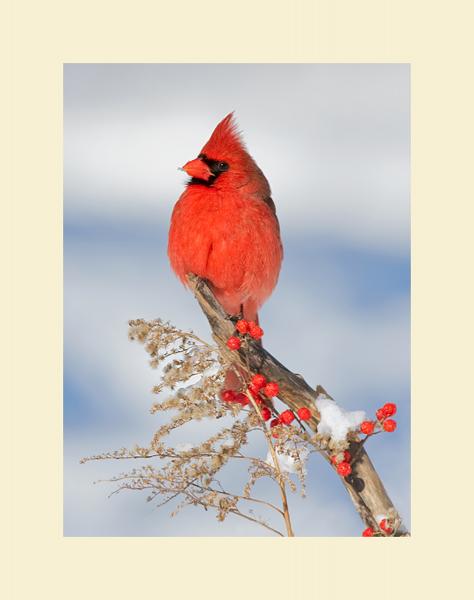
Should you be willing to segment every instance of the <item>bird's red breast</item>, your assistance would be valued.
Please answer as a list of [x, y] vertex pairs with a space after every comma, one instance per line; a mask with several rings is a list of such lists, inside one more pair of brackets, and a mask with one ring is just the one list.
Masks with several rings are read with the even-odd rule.
[[268, 181], [246, 149], [238, 132], [231, 113], [220, 122], [196, 159], [189, 161], [183, 168], [192, 178], [174, 207], [169, 234], [168, 253], [172, 268], [185, 284], [187, 273], [193, 273], [209, 281], [217, 298], [229, 314], [240, 314], [242, 310], [245, 318], [255, 321], [258, 309], [271, 293], [277, 282], [283, 255], [278, 223]]

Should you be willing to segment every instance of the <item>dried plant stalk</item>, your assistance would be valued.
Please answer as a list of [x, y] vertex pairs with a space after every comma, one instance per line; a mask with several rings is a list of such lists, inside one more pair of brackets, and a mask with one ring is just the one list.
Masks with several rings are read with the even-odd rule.
[[[223, 521], [230, 513], [255, 523], [280, 536], [285, 535], [254, 510], [244, 510], [243, 505], [258, 505], [283, 519], [287, 535], [293, 535], [286, 493], [286, 485], [296, 492], [295, 482], [282, 470], [264, 421], [252, 397], [248, 406], [225, 404], [220, 398], [225, 373], [232, 365], [217, 347], [206, 343], [192, 332], [184, 332], [158, 319], [149, 322], [138, 319], [130, 321], [129, 338], [143, 344], [150, 357], [150, 365], [161, 370], [161, 382], [152, 389], [162, 399], [152, 405], [151, 413], [171, 413], [171, 417], [157, 429], [147, 447], [135, 446], [84, 458], [82, 462], [93, 460], [121, 460], [134, 459], [148, 463], [116, 476], [109, 480], [118, 484], [113, 494], [123, 490], [149, 490], [148, 500], [162, 506], [175, 501], [180, 501], [171, 514], [174, 515], [187, 504], [215, 510], [218, 520]], [[217, 427], [222, 417], [230, 417], [231, 423], [223, 426], [204, 441], [187, 447], [171, 447], [165, 445], [165, 440], [176, 430], [203, 418], [211, 419]], [[301, 483], [301, 489], [304, 494], [304, 470], [301, 466], [304, 457], [300, 453], [302, 445], [309, 444], [314, 452], [318, 449], [303, 432], [291, 427], [279, 442], [280, 446], [289, 439], [293, 440], [292, 459], [299, 465], [295, 472]], [[247, 462], [249, 479], [240, 492], [225, 489], [219, 477], [231, 461], [238, 461], [240, 467]], [[256, 483], [263, 478], [269, 478], [275, 481], [281, 491], [282, 508], [251, 493]], [[271, 463], [257, 456], [248, 455], [243, 452], [250, 435], [264, 434], [273, 457]], [[280, 457], [288, 456], [290, 450], [284, 447], [280, 452]], [[159, 459], [160, 469], [153, 464]]]

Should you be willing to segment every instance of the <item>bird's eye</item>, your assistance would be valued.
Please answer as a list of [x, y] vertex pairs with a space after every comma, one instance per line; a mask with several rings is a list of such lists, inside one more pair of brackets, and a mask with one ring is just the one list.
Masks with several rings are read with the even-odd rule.
[[229, 167], [229, 165], [225, 162], [219, 162], [218, 165], [218, 169], [221, 171], [227, 171]]

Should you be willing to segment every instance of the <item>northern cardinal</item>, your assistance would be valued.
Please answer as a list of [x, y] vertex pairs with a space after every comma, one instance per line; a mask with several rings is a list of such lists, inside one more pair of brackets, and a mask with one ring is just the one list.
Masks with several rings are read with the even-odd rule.
[[258, 322], [257, 311], [272, 292], [278, 280], [283, 254], [278, 220], [268, 181], [247, 150], [238, 131], [231, 112], [216, 127], [213, 133], [196, 158], [186, 163], [182, 168], [191, 178], [173, 210], [169, 233], [168, 254], [172, 268], [180, 279], [186, 284], [186, 274], [193, 273], [208, 281], [216, 297], [228, 314], [239, 315], [246, 320]]

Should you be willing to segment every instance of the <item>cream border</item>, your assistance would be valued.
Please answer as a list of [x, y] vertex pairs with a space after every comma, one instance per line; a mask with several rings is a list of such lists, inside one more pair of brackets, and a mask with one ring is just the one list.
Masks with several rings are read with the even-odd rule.
[[[8, 550], [14, 561], [12, 598], [134, 598], [145, 595], [231, 599], [241, 597], [308, 598], [436, 597], [465, 597], [462, 578], [469, 572], [462, 547], [463, 529], [471, 519], [468, 492], [454, 494], [452, 486], [469, 476], [470, 456], [445, 439], [432, 450], [433, 431], [446, 430], [440, 390], [447, 402], [465, 403], [472, 385], [464, 381], [472, 352], [460, 335], [465, 327], [461, 309], [473, 310], [466, 294], [455, 291], [456, 275], [472, 280], [467, 244], [472, 220], [460, 214], [458, 203], [468, 199], [467, 186], [472, 180], [472, 140], [464, 134], [473, 103], [464, 87], [472, 72], [468, 41], [472, 36], [468, 2], [361, 0], [241, 0], [232, 4], [205, 0], [172, 2], [52, 1], [11, 1], [13, 113], [12, 128], [13, 303], [6, 316], [13, 321], [12, 341], [2, 349], [20, 358], [13, 369], [12, 393], [5, 396], [8, 408], [13, 408], [16, 427], [12, 436], [12, 540]], [[413, 538], [378, 540], [307, 538], [291, 540], [225, 538], [62, 538], [61, 390], [62, 240], [62, 62], [207, 62], [408, 62], [412, 63], [413, 167], [413, 483]], [[464, 203], [472, 214], [472, 198]], [[450, 510], [455, 496], [456, 510]]]

